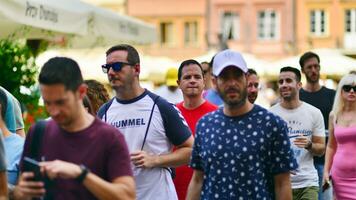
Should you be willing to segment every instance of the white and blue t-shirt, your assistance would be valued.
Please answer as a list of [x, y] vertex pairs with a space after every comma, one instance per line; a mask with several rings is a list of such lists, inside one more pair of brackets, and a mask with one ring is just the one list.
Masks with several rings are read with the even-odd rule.
[[[143, 94], [131, 100], [120, 100], [116, 98], [101, 107], [98, 113], [100, 118], [118, 129], [124, 136], [130, 152], [141, 150], [152, 109], [153, 109], [152, 116], [143, 150], [150, 154], [159, 155], [168, 154], [172, 152], [173, 145], [177, 146], [182, 144], [191, 136], [191, 132], [187, 124], [177, 108], [171, 103], [147, 90]], [[132, 164], [136, 185], [137, 199], [153, 199], [172, 200], [177, 199], [176, 193], [170, 172], [165, 168], [155, 168], [149, 169], [137, 168]], [[153, 107], [155, 99], [156, 105]]]
[[233, 117], [226, 116], [223, 112], [223, 108], [206, 115], [199, 121], [196, 130], [195, 140], [190, 167], [204, 172], [204, 178], [201, 195], [201, 199], [274, 199], [274, 188], [273, 179], [275, 175], [295, 169], [297, 165], [292, 152], [288, 136], [286, 123], [282, 119], [263, 108], [255, 104], [253, 109], [244, 115]]

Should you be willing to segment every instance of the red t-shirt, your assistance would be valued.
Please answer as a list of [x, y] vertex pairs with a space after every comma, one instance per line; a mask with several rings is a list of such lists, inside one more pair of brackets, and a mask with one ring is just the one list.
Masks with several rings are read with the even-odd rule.
[[[177, 107], [180, 111], [188, 124], [191, 130], [193, 135], [195, 134], [195, 128], [197, 123], [201, 117], [210, 112], [215, 111], [218, 107], [215, 105], [207, 101], [206, 100], [203, 104], [196, 108], [192, 110], [187, 109], [183, 106], [183, 102], [179, 103], [176, 105]], [[176, 170], [176, 176], [174, 179], [174, 183], [178, 197], [179, 200], [183, 200], [185, 199], [189, 183], [191, 179], [193, 174], [193, 170], [186, 165], [185, 166], [177, 167]]]

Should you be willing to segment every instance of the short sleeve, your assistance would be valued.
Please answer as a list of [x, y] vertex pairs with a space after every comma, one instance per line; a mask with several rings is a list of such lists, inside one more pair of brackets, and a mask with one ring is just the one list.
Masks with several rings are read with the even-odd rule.
[[123, 176], [133, 176], [128, 148], [125, 141], [124, 137], [119, 131], [115, 129], [110, 127], [109, 131], [113, 131], [115, 132], [110, 139], [110, 144], [112, 144], [108, 147], [106, 155], [107, 155], [107, 162], [108, 160], [107, 167], [108, 177], [110, 181], [112, 181], [117, 178]]
[[161, 98], [158, 99], [157, 105], [162, 116], [164, 127], [166, 134], [166, 135], [170, 141], [170, 142], [176, 146], [180, 145], [186, 141], [192, 134], [189, 128], [187, 123], [182, 115], [176, 106], [172, 104]]
[[200, 155], [201, 155], [201, 137], [202, 139], [201, 133], [202, 135], [202, 129], [200, 121], [199, 121], [196, 128], [196, 132], [195, 137], [194, 144], [191, 157], [190, 166], [190, 167], [194, 169], [203, 171], [203, 166], [202, 159]]
[[315, 112], [315, 118], [314, 116], [315, 122], [312, 124], [314, 125], [313, 128], [313, 136], [324, 137], [325, 137], [325, 128], [323, 116], [320, 110], [317, 109]]
[[272, 128], [272, 145], [270, 157], [271, 163], [271, 170], [272, 174], [277, 174], [285, 172], [296, 169], [298, 165], [293, 153], [288, 135], [288, 131], [286, 122], [284, 122], [281, 118], [277, 117], [276, 118], [276, 122]]
[[15, 117], [16, 126], [16, 130], [23, 129], [24, 129], [24, 123], [22, 115], [21, 107], [19, 101], [13, 96], [12, 95], [13, 105], [13, 109]]

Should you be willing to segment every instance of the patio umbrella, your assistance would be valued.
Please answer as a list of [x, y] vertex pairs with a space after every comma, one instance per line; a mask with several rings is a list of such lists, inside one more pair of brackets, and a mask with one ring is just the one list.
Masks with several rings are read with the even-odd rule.
[[[320, 58], [320, 67], [321, 65], [320, 71], [321, 75], [331, 75], [342, 76], [348, 73], [352, 70], [356, 70], [356, 59], [343, 55], [339, 50], [335, 49], [315, 49], [311, 51], [317, 54]], [[267, 75], [277, 76], [279, 74], [279, 70], [283, 67], [287, 66], [291, 66], [300, 69], [299, 60], [301, 55], [297, 55], [299, 56], [295, 56], [279, 60], [266, 65], [265, 71]]]
[[71, 47], [80, 48], [84, 48], [98, 46], [106, 46], [121, 42], [140, 44], [152, 43], [156, 37], [154, 27], [141, 21], [125, 16], [76, 0], [2, 0], [0, 3], [0, 39], [6, 38], [19, 39], [17, 38], [36, 39], [45, 39]]

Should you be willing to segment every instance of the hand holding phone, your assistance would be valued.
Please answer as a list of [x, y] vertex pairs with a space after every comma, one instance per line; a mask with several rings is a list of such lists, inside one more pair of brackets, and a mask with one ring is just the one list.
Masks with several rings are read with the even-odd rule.
[[28, 157], [24, 157], [23, 161], [24, 169], [25, 172], [32, 172], [34, 173], [34, 177], [30, 180], [35, 181], [43, 181], [43, 177], [41, 172], [41, 168], [38, 161], [37, 161], [33, 159]]
[[322, 192], [326, 192], [324, 191], [328, 189], [329, 187], [330, 189], [331, 183], [331, 176], [329, 176], [329, 180], [325, 181], [322, 187]]

